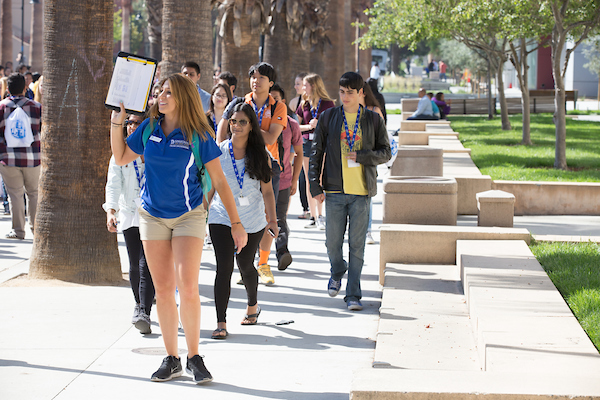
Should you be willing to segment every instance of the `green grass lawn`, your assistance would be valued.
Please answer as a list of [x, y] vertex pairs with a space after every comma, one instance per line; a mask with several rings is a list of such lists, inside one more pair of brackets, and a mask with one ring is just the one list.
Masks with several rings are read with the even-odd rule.
[[533, 253], [544, 268], [553, 282], [596, 347], [600, 351], [600, 245], [593, 243], [545, 243], [537, 242], [530, 246]]
[[484, 175], [490, 175], [493, 180], [544, 181], [600, 182], [600, 122], [579, 121], [567, 118], [567, 163], [570, 168], [566, 171], [553, 169], [555, 153], [555, 130], [551, 114], [531, 114], [531, 139], [534, 145], [528, 146], [521, 145], [522, 135], [521, 114], [510, 117], [512, 131], [502, 131], [500, 117], [489, 120], [485, 117], [475, 116], [451, 116], [449, 119], [454, 130], [460, 133], [460, 139], [466, 148], [470, 148], [472, 159]]

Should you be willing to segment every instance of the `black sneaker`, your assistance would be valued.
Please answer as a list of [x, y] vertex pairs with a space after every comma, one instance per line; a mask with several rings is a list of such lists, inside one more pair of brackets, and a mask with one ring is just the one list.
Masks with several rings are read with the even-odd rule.
[[172, 356], [168, 356], [164, 358], [162, 363], [159, 369], [152, 375], [151, 380], [157, 382], [167, 381], [180, 376], [183, 374], [182, 366], [179, 358]]
[[288, 252], [282, 252], [278, 257], [278, 270], [282, 271], [286, 269], [293, 262], [292, 257], [290, 253]]
[[198, 384], [207, 383], [213, 380], [212, 376], [205, 366], [203, 361], [203, 357], [196, 355], [191, 358], [187, 358], [186, 372], [191, 375], [193, 375], [193, 380]]

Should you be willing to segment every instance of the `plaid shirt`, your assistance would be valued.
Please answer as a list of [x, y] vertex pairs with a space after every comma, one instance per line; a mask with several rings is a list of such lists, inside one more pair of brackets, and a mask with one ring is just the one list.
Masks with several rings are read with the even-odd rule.
[[[41, 104], [21, 96], [12, 96], [0, 102], [0, 116], [3, 116], [0, 120], [0, 163], [13, 167], [36, 167], [40, 165], [41, 147], [40, 135], [41, 119]], [[6, 121], [10, 114], [15, 110], [17, 105], [21, 107], [30, 118], [31, 122], [31, 127], [34, 139], [30, 147], [21, 147], [15, 148], [7, 147], [4, 133]]]

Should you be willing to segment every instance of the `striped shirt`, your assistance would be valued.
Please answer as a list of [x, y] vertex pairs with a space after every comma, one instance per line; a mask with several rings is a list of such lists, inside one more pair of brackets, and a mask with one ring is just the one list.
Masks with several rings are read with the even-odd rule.
[[[0, 120], [0, 163], [12, 167], [36, 167], [40, 165], [41, 161], [41, 138], [40, 134], [41, 122], [41, 104], [22, 96], [12, 96], [0, 102], [0, 115], [3, 117]], [[7, 146], [4, 133], [6, 121], [12, 112], [16, 109], [17, 105], [22, 108], [29, 117], [31, 121], [31, 128], [34, 139], [30, 147], [17, 147], [13, 148]]]

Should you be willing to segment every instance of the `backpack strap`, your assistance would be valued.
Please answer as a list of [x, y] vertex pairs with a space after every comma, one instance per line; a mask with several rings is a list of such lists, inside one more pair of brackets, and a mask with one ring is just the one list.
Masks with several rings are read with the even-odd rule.
[[151, 118], [150, 121], [143, 130], [142, 137], [144, 147], [145, 147], [147, 143], [155, 128], [155, 122], [154, 118]]

